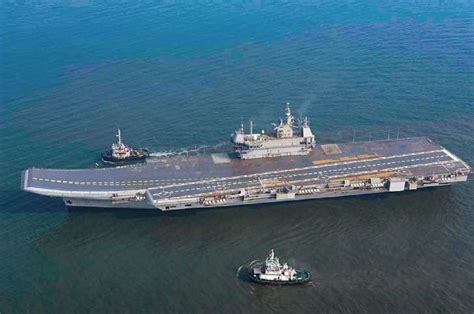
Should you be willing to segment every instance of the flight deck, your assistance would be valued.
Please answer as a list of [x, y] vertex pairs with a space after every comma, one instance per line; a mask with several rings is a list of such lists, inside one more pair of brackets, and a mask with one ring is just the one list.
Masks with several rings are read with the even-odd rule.
[[23, 173], [22, 188], [27, 191], [45, 195], [64, 198], [66, 204], [73, 206], [90, 206], [159, 208], [163, 210], [217, 206], [226, 206], [302, 199], [409, 190], [438, 185], [446, 185], [466, 180], [470, 169], [467, 164], [443, 147], [435, 144], [427, 137], [336, 144], [316, 145], [308, 154], [267, 158], [241, 159], [233, 152], [186, 157], [181, 156], [164, 159], [150, 160], [146, 163], [117, 168], [85, 169], [46, 169], [30, 168]]

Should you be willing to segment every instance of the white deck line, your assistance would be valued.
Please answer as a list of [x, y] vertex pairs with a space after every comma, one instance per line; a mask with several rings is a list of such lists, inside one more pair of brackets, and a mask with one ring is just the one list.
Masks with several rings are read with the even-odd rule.
[[335, 165], [342, 165], [358, 163], [368, 161], [383, 160], [387, 159], [404, 157], [416, 155], [428, 154], [445, 151], [441, 149], [442, 150], [426, 151], [422, 152], [388, 156], [364, 160], [360, 160], [344, 162], [328, 164], [313, 166], [298, 168], [289, 169], [257, 173], [247, 175], [243, 175], [228, 177], [221, 177], [217, 179], [197, 181], [195, 181], [184, 183], [180, 183], [161, 186], [152, 187], [149, 189], [160, 188], [176, 187], [178, 186], [192, 184], [200, 184], [217, 181], [226, 180], [238, 179], [243, 178], [251, 178], [257, 176], [262, 176], [297, 171], [322, 168]]
[[455, 155], [445, 148], [443, 148], [443, 152], [450, 157], [455, 161], [458, 161], [462, 163], [467, 169], [471, 170], [471, 167], [465, 162], [462, 159]]
[[23, 189], [26, 190], [28, 185], [29, 177], [29, 169], [28, 169], [22, 173], [23, 177]]
[[[375, 171], [385, 172], [386, 171], [391, 171], [407, 169], [420, 166], [443, 165], [449, 163], [453, 161], [442, 161], [440, 162], [428, 162], [424, 164], [415, 165], [407, 166], [402, 166], [390, 168], [379, 170], [374, 170], [362, 171], [354, 173], [348, 174], [328, 176], [327, 180], [331, 179], [340, 178], [346, 177], [348, 175], [355, 176], [373, 173]], [[314, 181], [322, 178], [308, 178], [299, 180], [289, 181], [290, 184], [296, 183]], [[229, 191], [235, 190], [239, 190], [243, 188], [248, 189], [253, 189], [261, 187], [261, 185], [254, 185], [250, 186], [235, 188]], [[185, 197], [196, 197], [205, 196], [209, 194], [209, 192], [205, 192], [203, 193], [194, 194], [190, 195], [186, 195]], [[169, 201], [172, 200], [176, 200], [180, 197], [171, 197], [165, 199]], [[152, 197], [154, 205], [161, 200], [156, 200]], [[150, 195], [158, 195], [156, 194], [152, 194], [148, 189], [147, 193]], [[172, 192], [174, 191], [169, 191]]]
[[443, 149], [443, 152], [453, 159], [453, 160], [457, 161], [461, 161], [462, 160], [455, 155], [449, 151], [445, 149]]
[[121, 197], [126, 197], [128, 196], [132, 197], [136, 195], [136, 193], [144, 193], [148, 190], [145, 189], [135, 190], [103, 191], [68, 191], [52, 189], [48, 189], [32, 187], [28, 187], [24, 189], [26, 191], [43, 195], [57, 197], [62, 197], [79, 198], [90, 197], [95, 199], [99, 199], [110, 200], [113, 194], [117, 194]]

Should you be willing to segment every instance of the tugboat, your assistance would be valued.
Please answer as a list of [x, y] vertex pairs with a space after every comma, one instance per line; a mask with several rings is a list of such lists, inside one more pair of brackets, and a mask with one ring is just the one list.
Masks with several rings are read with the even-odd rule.
[[295, 270], [286, 263], [281, 265], [278, 258], [274, 254], [274, 250], [272, 249], [269, 255], [266, 259], [265, 262], [257, 261], [250, 265], [249, 276], [251, 280], [259, 284], [272, 285], [290, 285], [303, 284], [308, 282], [312, 279], [310, 273], [306, 271]]
[[107, 163], [115, 163], [134, 162], [138, 162], [145, 161], [146, 158], [149, 157], [149, 152], [145, 149], [141, 149], [133, 148], [127, 145], [122, 142], [121, 133], [120, 129], [118, 129], [118, 133], [116, 136], [118, 140], [117, 143], [112, 143], [112, 150], [107, 151], [103, 152], [101, 156], [103, 161]]

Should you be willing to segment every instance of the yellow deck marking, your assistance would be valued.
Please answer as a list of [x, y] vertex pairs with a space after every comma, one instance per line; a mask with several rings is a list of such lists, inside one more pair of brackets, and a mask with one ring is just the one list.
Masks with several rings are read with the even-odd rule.
[[317, 160], [313, 161], [313, 164], [318, 165], [328, 164], [352, 161], [362, 160], [376, 158], [380, 156], [377, 154], [360, 154], [362, 155], [353, 156], [343, 157], [336, 159], [331, 159]]
[[330, 159], [325, 159], [323, 160], [319, 160], [313, 161], [313, 164], [317, 165], [331, 163], [335, 162], [338, 160]]
[[356, 176], [339, 177], [339, 178], [330, 179], [329, 182], [333, 182], [345, 180], [365, 180], [376, 177], [379, 178], [384, 178], [389, 177], [397, 173], [393, 171], [388, 171], [386, 172], [375, 172], [367, 174]]

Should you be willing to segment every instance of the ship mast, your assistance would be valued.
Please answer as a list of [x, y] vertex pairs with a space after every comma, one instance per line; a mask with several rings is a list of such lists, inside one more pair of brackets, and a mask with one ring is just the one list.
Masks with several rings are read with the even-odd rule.
[[285, 114], [287, 118], [287, 124], [291, 126], [293, 123], [293, 116], [291, 115], [290, 104], [288, 101], [286, 104], [287, 105], [286, 109]]
[[118, 134], [116, 135], [118, 139], [118, 145], [122, 146], [120, 145], [122, 145], [121, 132], [119, 128], [118, 130]]

